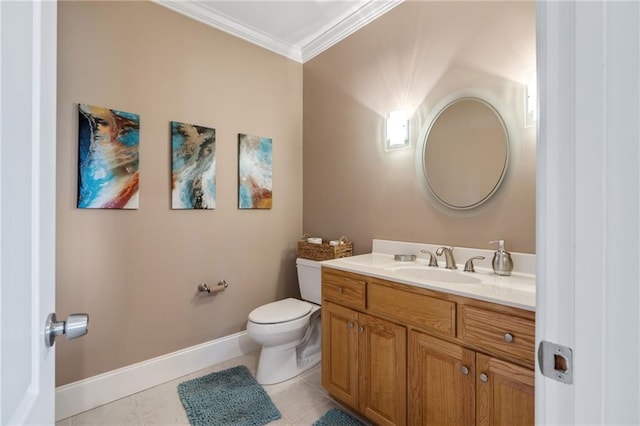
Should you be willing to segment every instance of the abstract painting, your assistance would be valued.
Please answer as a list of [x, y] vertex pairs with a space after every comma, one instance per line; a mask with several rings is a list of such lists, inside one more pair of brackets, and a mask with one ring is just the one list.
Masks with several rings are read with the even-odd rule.
[[272, 206], [272, 140], [269, 138], [252, 136], [244, 134], [238, 134], [239, 147], [238, 151], [239, 181], [239, 194], [238, 196], [240, 209], [270, 209]]
[[172, 209], [214, 209], [216, 204], [216, 161], [215, 150], [216, 146], [215, 129], [173, 121], [171, 125], [172, 139]]
[[139, 136], [140, 120], [139, 115], [91, 105], [79, 104], [79, 159], [78, 182], [78, 208], [115, 209], [138, 209], [139, 163]]

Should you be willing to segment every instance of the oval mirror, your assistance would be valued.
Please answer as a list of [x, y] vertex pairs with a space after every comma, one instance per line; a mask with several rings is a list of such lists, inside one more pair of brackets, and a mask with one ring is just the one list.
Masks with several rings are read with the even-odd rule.
[[496, 192], [506, 173], [509, 154], [509, 142], [505, 125], [500, 115], [490, 104], [479, 98], [466, 97], [454, 100], [446, 105], [434, 118], [426, 134], [423, 149], [423, 171], [429, 190], [436, 199], [448, 207], [460, 210], [471, 209], [485, 202]]

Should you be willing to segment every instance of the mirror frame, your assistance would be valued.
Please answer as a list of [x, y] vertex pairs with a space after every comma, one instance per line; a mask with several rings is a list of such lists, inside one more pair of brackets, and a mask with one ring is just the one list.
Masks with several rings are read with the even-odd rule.
[[[513, 118], [511, 114], [507, 113], [508, 109], [490, 93], [479, 89], [470, 89], [458, 92], [445, 97], [432, 108], [424, 121], [420, 135], [416, 143], [415, 160], [415, 166], [418, 182], [423, 192], [432, 204], [445, 213], [463, 215], [476, 214], [492, 206], [501, 199], [505, 188], [513, 173], [517, 151], [517, 143], [514, 139], [515, 133], [513, 123]], [[505, 164], [499, 179], [494, 186], [490, 193], [474, 204], [462, 207], [450, 204], [443, 200], [433, 191], [428, 182], [425, 167], [424, 156], [427, 144], [428, 135], [436, 120], [449, 106], [464, 99], [470, 99], [479, 101], [494, 111], [504, 130], [507, 143]]]

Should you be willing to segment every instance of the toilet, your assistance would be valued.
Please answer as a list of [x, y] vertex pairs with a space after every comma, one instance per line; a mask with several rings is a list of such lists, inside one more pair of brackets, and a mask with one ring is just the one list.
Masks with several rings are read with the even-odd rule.
[[299, 284], [302, 300], [290, 298], [266, 304], [257, 308], [250, 312], [247, 324], [247, 335], [262, 347], [256, 374], [257, 382], [264, 385], [279, 383], [294, 377], [318, 364], [321, 358], [321, 323], [320, 314], [321, 292], [321, 268], [319, 262], [307, 259], [297, 258], [296, 263]]

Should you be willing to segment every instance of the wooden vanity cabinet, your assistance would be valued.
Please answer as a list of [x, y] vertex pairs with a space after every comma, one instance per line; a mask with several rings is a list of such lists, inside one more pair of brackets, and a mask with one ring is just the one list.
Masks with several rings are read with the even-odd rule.
[[476, 424], [482, 426], [500, 426], [533, 425], [535, 409], [534, 396], [534, 371], [502, 360], [479, 353], [476, 353], [476, 369], [478, 373], [476, 377]]
[[359, 377], [358, 336], [356, 326], [358, 319], [358, 312], [326, 301], [322, 305], [322, 384], [328, 391], [333, 396], [354, 409], [358, 411], [359, 401], [358, 397]]
[[327, 268], [323, 268], [322, 307], [322, 371], [323, 385], [333, 397], [351, 407], [378, 425], [528, 425], [534, 423], [534, 313], [504, 306]]
[[353, 309], [365, 306], [365, 291], [361, 291], [366, 281], [354, 276], [343, 276], [330, 274], [323, 282], [322, 327], [322, 383], [330, 394], [379, 425], [406, 425], [406, 381], [407, 335], [406, 327], [394, 323]]
[[409, 425], [475, 425], [475, 398], [475, 353], [459, 345], [442, 340], [417, 331], [411, 331], [409, 345], [409, 388], [408, 399]]
[[406, 425], [406, 328], [384, 320], [340, 306], [330, 302], [324, 302], [322, 315], [323, 342], [322, 375], [324, 387], [336, 398], [380, 425]]
[[466, 348], [460, 345], [442, 340], [417, 331], [411, 331], [409, 345], [409, 392], [408, 396], [409, 424], [414, 425], [444, 425], [442, 424], [498, 426], [534, 425], [534, 371]]
[[359, 396], [359, 411], [379, 425], [401, 425], [406, 424], [406, 377], [407, 372], [406, 363], [406, 328], [385, 320], [364, 314], [359, 314], [358, 325], [359, 338], [358, 345], [360, 381]]

